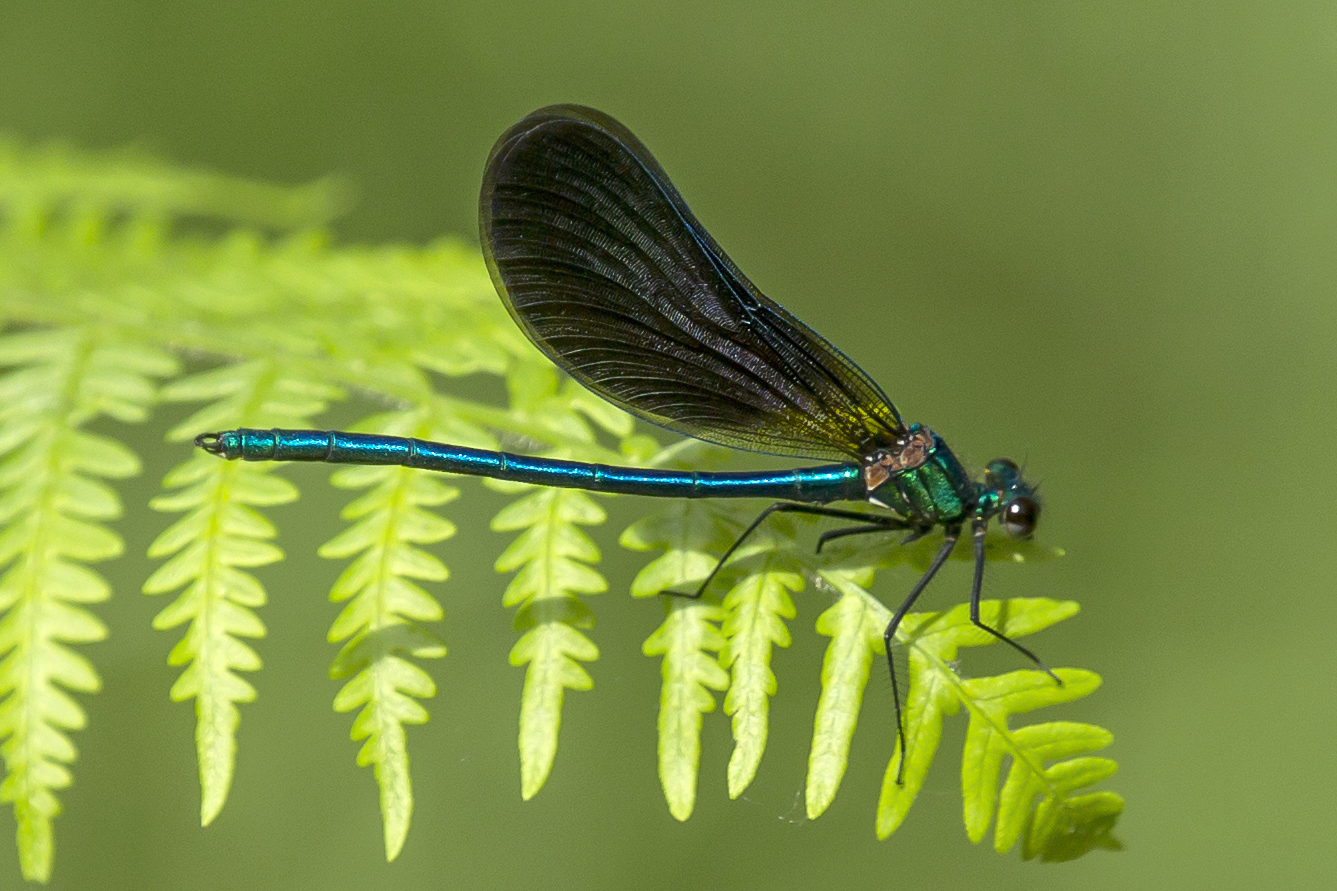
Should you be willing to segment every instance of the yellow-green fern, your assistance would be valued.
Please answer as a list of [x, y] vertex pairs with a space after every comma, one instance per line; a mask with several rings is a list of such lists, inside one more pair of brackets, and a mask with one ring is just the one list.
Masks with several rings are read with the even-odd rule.
[[[328, 595], [341, 609], [329, 630], [334, 709], [349, 713], [350, 752], [378, 787], [387, 858], [398, 855], [411, 829], [411, 726], [430, 719], [434, 664], [462, 629], [443, 623], [443, 602], [454, 595], [439, 543], [452, 536], [451, 502], [477, 496], [480, 483], [390, 467], [328, 469], [225, 462], [189, 450], [196, 432], [241, 426], [322, 426], [331, 405], [352, 400], [372, 409], [361, 428], [491, 448], [514, 442], [533, 453], [609, 463], [663, 465], [681, 461], [682, 447], [661, 448], [622, 413], [563, 378], [518, 332], [498, 301], [476, 248], [449, 238], [425, 247], [336, 247], [321, 228], [346, 201], [337, 182], [287, 188], [177, 168], [137, 156], [89, 156], [64, 148], [35, 149], [0, 141], [0, 717], [1, 799], [14, 807], [23, 875], [44, 881], [52, 870], [55, 818], [77, 754], [73, 735], [87, 720], [77, 697], [97, 692], [98, 673], [79, 647], [108, 633], [94, 611], [112, 590], [93, 567], [124, 547], [109, 523], [123, 512], [116, 482], [139, 472], [140, 460], [99, 419], [139, 425], [163, 402], [191, 404], [193, 415], [170, 430], [163, 448], [180, 459], [152, 503], [162, 530], [149, 550], [159, 564], [142, 589], [166, 599], [153, 625], [175, 642], [168, 660], [182, 670], [166, 696], [193, 703], [203, 823], [213, 821], [228, 800], [245, 703], [265, 694], [261, 662], [251, 642], [264, 635], [265, 588], [255, 570], [283, 558], [269, 510], [326, 481], [352, 493], [342, 515], [348, 525], [319, 551], [344, 569]], [[877, 569], [924, 562], [931, 544], [845, 546], [816, 557], [809, 523], [780, 517], [742, 551], [701, 599], [657, 595], [666, 589], [689, 593], [748, 519], [749, 505], [646, 500], [620, 541], [633, 549], [661, 551], [629, 585], [632, 594], [659, 601], [666, 620], [642, 647], [661, 661], [659, 767], [669, 811], [686, 820], [696, 801], [702, 725], [721, 693], [736, 736], [726, 787], [736, 797], [750, 784], [765, 753], [770, 703], [792, 681], [774, 676], [770, 656], [794, 635], [794, 601], [813, 578], [840, 593], [815, 630], [830, 637], [822, 677], [807, 782], [809, 814], [821, 814], [838, 790], [866, 679], [878, 668], [886, 608], [869, 593]], [[1113, 763], [1092, 755], [1111, 740], [1101, 728], [1066, 721], [1010, 726], [1016, 715], [1093, 691], [1094, 674], [1061, 668], [1062, 688], [1029, 672], [965, 680], [951, 668], [956, 648], [989, 642], [956, 611], [907, 616], [900, 633], [910, 664], [906, 785], [894, 784], [899, 754], [892, 751], [876, 825], [885, 835], [903, 820], [935, 749], [942, 719], [963, 708], [971, 716], [962, 766], [966, 829], [978, 842], [993, 824], [995, 848], [1055, 859], [1114, 844], [1109, 833], [1123, 803], [1112, 792], [1088, 789], [1113, 771]], [[497, 567], [496, 603], [516, 610], [511, 662], [526, 673], [516, 715], [522, 793], [538, 794], [555, 765], [566, 692], [598, 685], [598, 650], [622, 636], [605, 627], [596, 646], [591, 595], [629, 586], [599, 573], [605, 500], [587, 493], [495, 483], [509, 501], [492, 522], [510, 541], [483, 559]], [[1070, 604], [1025, 600], [986, 607], [1012, 635], [1032, 633], [1075, 612]], [[507, 405], [462, 396], [452, 377], [496, 375], [507, 384]], [[892, 600], [906, 588], [901, 575], [878, 591]], [[428, 771], [441, 753], [424, 752], [413, 764]]]

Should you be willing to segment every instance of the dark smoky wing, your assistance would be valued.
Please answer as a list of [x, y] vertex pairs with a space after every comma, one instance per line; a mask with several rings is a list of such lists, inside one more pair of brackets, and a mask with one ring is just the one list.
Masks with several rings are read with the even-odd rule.
[[691, 437], [753, 451], [826, 458], [860, 457], [893, 441], [904, 428], [895, 407], [865, 373], [828, 342], [755, 289], [697, 221], [654, 158], [628, 130], [604, 114], [577, 106], [557, 106], [537, 111], [503, 134], [489, 158], [480, 201], [481, 241], [494, 282], [513, 318], [541, 351], [586, 387], [638, 417]]

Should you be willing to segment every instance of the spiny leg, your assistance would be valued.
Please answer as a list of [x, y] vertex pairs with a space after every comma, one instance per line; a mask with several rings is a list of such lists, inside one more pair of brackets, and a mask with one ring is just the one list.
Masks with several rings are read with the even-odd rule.
[[884, 632], [884, 643], [887, 661], [891, 677], [896, 723], [901, 756], [898, 766], [897, 785], [902, 785], [905, 763], [908, 757], [907, 743], [896, 671], [892, 654], [892, 645], [900, 622], [949, 556], [959, 537], [960, 526], [945, 529], [945, 541], [924, 574], [894, 613]]
[[980, 606], [985, 559], [985, 545], [986, 523], [976, 522], [973, 528], [975, 566], [970, 602], [970, 618], [974, 625], [1006, 643], [1025, 656], [1050, 677], [1058, 685], [1062, 686], [1062, 680], [1050, 669], [1030, 650], [996, 629], [982, 622], [980, 615]]
[[[824, 532], [819, 536], [815, 551], [820, 554], [827, 543], [843, 537], [907, 529], [913, 528], [911, 524], [894, 517], [886, 517], [872, 523]], [[913, 540], [912, 536], [907, 541]]]
[[825, 506], [792, 502], [776, 502], [764, 509], [724, 553], [706, 577], [700, 584], [695, 592], [689, 594], [675, 591], [664, 591], [668, 595], [699, 599], [719, 572], [743, 543], [771, 514], [789, 512], [864, 521], [875, 521], [874, 525], [884, 528], [893, 529], [904, 528], [903, 521], [893, 517], [887, 517], [879, 525], [877, 516], [847, 509], [833, 508]]

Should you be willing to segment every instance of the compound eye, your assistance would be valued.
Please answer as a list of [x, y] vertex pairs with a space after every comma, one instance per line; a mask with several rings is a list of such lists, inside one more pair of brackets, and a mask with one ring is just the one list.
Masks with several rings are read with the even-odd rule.
[[987, 480], [991, 485], [1005, 487], [1020, 478], [1020, 469], [1016, 463], [1006, 458], [1000, 458], [989, 462], [985, 470]]
[[1022, 496], [1013, 499], [1006, 504], [1002, 512], [1001, 521], [1005, 529], [1010, 535], [1020, 538], [1028, 537], [1033, 534], [1039, 515], [1039, 505], [1030, 497]]

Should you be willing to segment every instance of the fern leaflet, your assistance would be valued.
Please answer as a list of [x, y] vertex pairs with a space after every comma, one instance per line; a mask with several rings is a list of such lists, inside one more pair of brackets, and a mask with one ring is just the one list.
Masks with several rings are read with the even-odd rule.
[[[266, 629], [255, 610], [265, 604], [265, 590], [247, 569], [282, 560], [282, 551], [271, 543], [275, 528], [255, 509], [295, 501], [297, 488], [274, 474], [274, 466], [211, 461], [205, 455], [195, 455], [169, 473], [163, 485], [177, 490], [152, 500], [154, 510], [187, 514], [159, 535], [149, 549], [150, 558], [169, 558], [142, 586], [145, 594], [162, 594], [185, 589], [154, 618], [154, 629], [167, 630], [188, 623], [188, 630], [169, 655], [169, 664], [187, 666], [170, 691], [173, 701], [195, 700], [196, 741], [201, 787], [201, 823], [207, 826], [219, 813], [227, 797], [235, 762], [238, 704], [255, 699], [255, 689], [236, 673], [259, 670], [260, 658], [244, 639], [263, 637]], [[326, 385], [283, 377], [271, 363], [253, 362], [189, 376], [164, 388], [164, 398], [181, 401], [215, 400], [176, 428], [170, 438], [181, 441], [225, 418], [241, 416], [297, 427], [339, 393]]]
[[125, 478], [139, 473], [139, 460], [119, 442], [79, 429], [101, 415], [132, 422], [143, 419], [155, 397], [154, 379], [174, 372], [175, 360], [151, 347], [110, 340], [88, 327], [12, 334], [0, 338], [0, 365], [15, 368], [0, 380], [0, 575], [0, 696], [0, 752], [7, 766], [0, 799], [14, 805], [21, 869], [28, 880], [46, 881], [50, 875], [54, 843], [52, 822], [61, 809], [55, 793], [71, 783], [67, 766], [77, 754], [66, 732], [84, 727], [84, 709], [64, 691], [97, 692], [101, 682], [91, 663], [68, 645], [101, 640], [107, 629], [84, 605], [101, 602], [111, 594], [107, 582], [81, 564], [114, 558], [122, 551], [122, 540], [102, 524], [121, 515], [121, 499], [101, 480]]
[[[449, 572], [438, 559], [415, 545], [436, 543], [454, 535], [455, 526], [429, 509], [454, 501], [459, 491], [437, 476], [399, 467], [349, 467], [335, 471], [331, 482], [338, 487], [370, 490], [345, 508], [341, 516], [356, 523], [320, 548], [321, 556], [338, 559], [356, 556], [334, 585], [331, 600], [348, 602], [329, 631], [330, 642], [345, 642], [330, 672], [335, 679], [350, 678], [335, 698], [335, 709], [344, 713], [361, 707], [352, 731], [353, 740], [366, 740], [357, 758], [360, 766], [373, 765], [379, 789], [387, 860], [393, 860], [403, 847], [413, 806], [405, 725], [425, 723], [429, 714], [416, 700], [436, 694], [433, 679], [409, 659], [442, 658], [447, 648], [425, 625], [443, 617], [439, 602], [413, 580], [442, 582]], [[442, 434], [415, 411], [369, 418], [362, 426], [430, 439]]]
[[747, 561], [749, 572], [730, 589], [724, 600], [725, 618], [722, 629], [727, 644], [720, 652], [720, 663], [731, 675], [725, 702], [725, 712], [731, 716], [735, 747], [728, 766], [728, 791], [732, 799], [743, 793], [756, 775], [768, 738], [769, 698], [777, 692], [778, 682], [770, 667], [773, 647], [788, 647], [791, 637], [786, 622], [797, 615], [791, 593], [804, 590], [804, 566], [792, 553], [759, 541], [762, 550], [756, 561]]
[[[864, 691], [873, 665], [882, 655], [882, 634], [888, 620], [885, 608], [871, 597], [861, 596], [872, 579], [871, 569], [846, 573], [827, 571], [822, 576], [842, 595], [835, 604], [820, 615], [816, 623], [817, 632], [832, 639], [824, 656], [821, 674], [821, 691], [816, 712], [805, 787], [806, 811], [809, 819], [816, 819], [830, 806], [838, 790], [848, 764], [849, 751]], [[889, 731], [894, 737], [895, 727], [889, 722]]]
[[[716, 709], [714, 692], [729, 689], [729, 676], [720, 664], [718, 654], [727, 641], [718, 624], [727, 616], [716, 594], [709, 591], [699, 599], [665, 596], [666, 619], [641, 647], [646, 656], [662, 656], [660, 706], [658, 725], [658, 768], [661, 785], [672, 816], [686, 821], [694, 810], [700, 755], [700, 736], [704, 714]], [[709, 502], [679, 501], [625, 529], [619, 542], [633, 550], [665, 549], [665, 553], [651, 561], [637, 575], [631, 585], [632, 596], [649, 597], [672, 591], [689, 594], [716, 564], [711, 550], [722, 550], [743, 527], [731, 510]]]

